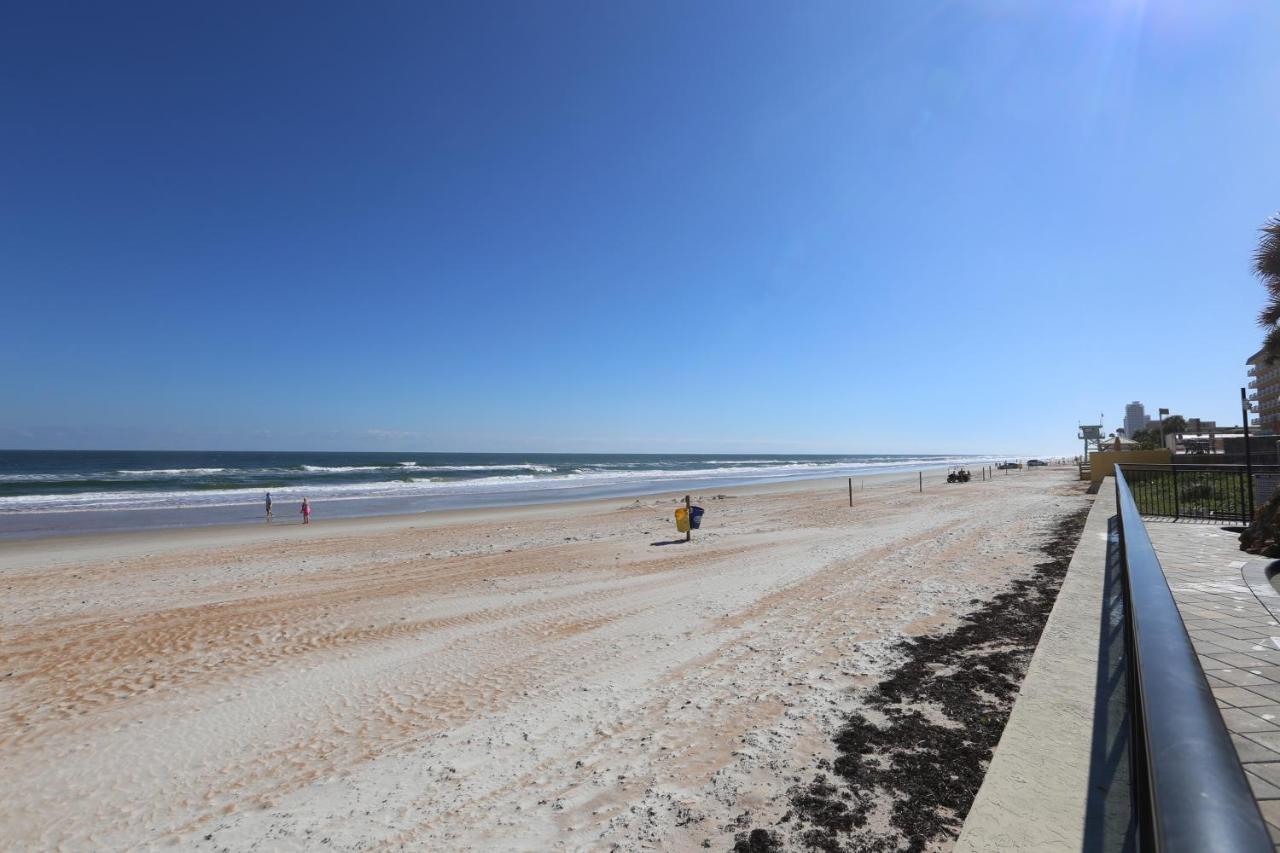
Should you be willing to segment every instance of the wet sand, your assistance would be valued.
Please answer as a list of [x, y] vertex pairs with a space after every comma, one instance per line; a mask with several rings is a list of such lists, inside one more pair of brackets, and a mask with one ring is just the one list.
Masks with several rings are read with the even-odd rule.
[[727, 848], [744, 825], [775, 823], [788, 807], [785, 791], [835, 752], [831, 739], [863, 687], [894, 671], [894, 641], [947, 626], [1019, 577], [1030, 577], [1053, 524], [1083, 504], [1072, 470], [1030, 470], [963, 485], [931, 484], [919, 495], [913, 479], [871, 480], [848, 507], [844, 479], [744, 488], [697, 496], [708, 516], [690, 544], [673, 542], [675, 495], [535, 507], [280, 525], [123, 534], [1, 543], [0, 676], [0, 831], [13, 847], [91, 849], [170, 845], [214, 849], [383, 848], [472, 849]]

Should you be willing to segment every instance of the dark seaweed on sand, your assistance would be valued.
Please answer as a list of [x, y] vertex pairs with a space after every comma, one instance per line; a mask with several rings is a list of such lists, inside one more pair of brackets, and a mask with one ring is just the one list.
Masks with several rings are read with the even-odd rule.
[[[785, 837], [795, 846], [824, 851], [922, 851], [933, 843], [956, 838], [986, 771], [1088, 515], [1087, 507], [1060, 520], [1043, 551], [1049, 559], [1037, 564], [1031, 577], [1014, 580], [1006, 590], [968, 615], [949, 633], [902, 640], [897, 649], [904, 659], [896, 673], [868, 692], [866, 704], [882, 722], [876, 722], [861, 713], [851, 713], [834, 737], [837, 755], [834, 763], [820, 762], [821, 774], [789, 791], [791, 809], [773, 830], [755, 829], [735, 836], [734, 853], [763, 853], [782, 849]], [[878, 806], [887, 810], [888, 831], [869, 827], [869, 816]]]

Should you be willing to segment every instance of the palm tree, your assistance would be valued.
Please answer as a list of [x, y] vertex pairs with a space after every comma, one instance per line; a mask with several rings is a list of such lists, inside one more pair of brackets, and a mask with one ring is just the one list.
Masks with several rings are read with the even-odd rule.
[[1268, 292], [1269, 302], [1259, 315], [1259, 324], [1268, 330], [1263, 346], [1269, 364], [1280, 358], [1280, 215], [1276, 215], [1261, 229], [1262, 235], [1254, 259], [1256, 273], [1263, 283]]

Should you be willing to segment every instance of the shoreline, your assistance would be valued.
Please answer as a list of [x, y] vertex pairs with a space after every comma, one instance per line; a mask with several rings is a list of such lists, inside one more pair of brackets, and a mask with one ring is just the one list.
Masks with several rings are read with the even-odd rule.
[[[400, 509], [326, 516], [324, 509], [340, 503], [366, 503], [376, 505], [376, 498], [365, 501], [313, 501], [312, 528], [376, 521], [405, 523], [409, 520], [440, 517], [443, 524], [450, 519], [468, 520], [470, 515], [519, 510], [548, 512], [553, 507], [589, 507], [618, 500], [637, 499], [657, 499], [686, 494], [733, 491], [744, 494], [754, 494], [771, 490], [784, 493], [794, 490], [806, 491], [824, 484], [845, 483], [852, 477], [856, 490], [861, 482], [874, 486], [897, 480], [915, 479], [918, 473], [941, 472], [956, 466], [951, 463], [914, 467], [909, 470], [850, 475], [733, 483], [692, 483], [677, 489], [645, 490], [642, 483], [636, 489], [601, 495], [556, 496], [545, 493], [532, 493], [536, 498], [500, 499], [475, 505], [406, 510]], [[295, 516], [296, 503], [276, 502], [275, 520], [268, 523], [260, 513], [252, 520], [242, 517], [187, 523], [124, 525], [74, 530], [53, 528], [6, 530], [4, 526], [20, 517], [39, 519], [53, 515], [89, 519], [100, 516], [113, 520], [162, 513], [169, 515], [208, 516], [208, 511], [194, 508], [177, 508], [166, 510], [132, 509], [0, 514], [0, 555], [5, 554], [13, 544], [69, 539], [113, 541], [117, 537], [218, 530], [239, 531], [255, 538], [250, 532], [303, 526]]]
[[771, 455], [730, 457], [726, 455], [533, 454], [515, 457], [505, 454], [331, 454], [235, 452], [203, 453], [68, 451], [43, 456], [0, 451], [0, 532], [111, 526], [178, 526], [255, 518], [268, 491], [283, 505], [304, 499], [325, 504], [329, 516], [377, 514], [475, 506], [511, 505], [587, 497], [790, 480], [911, 471], [924, 466], [974, 465], [998, 458], [980, 455], [892, 456], [863, 453], [840, 457]]

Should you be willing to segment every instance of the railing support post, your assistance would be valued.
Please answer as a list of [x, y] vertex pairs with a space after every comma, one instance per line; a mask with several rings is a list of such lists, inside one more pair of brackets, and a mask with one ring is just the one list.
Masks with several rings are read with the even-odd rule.
[[1180, 505], [1178, 483], [1178, 466], [1173, 464], [1172, 469], [1173, 497], [1174, 503], [1174, 518], [1176, 522], [1180, 517]]
[[1239, 487], [1240, 493], [1239, 509], [1242, 516], [1242, 520], [1246, 526], [1252, 522], [1252, 512], [1250, 512], [1250, 501], [1246, 494], [1246, 490], [1252, 492], [1252, 483], [1246, 472], [1237, 472], [1237, 482]]

